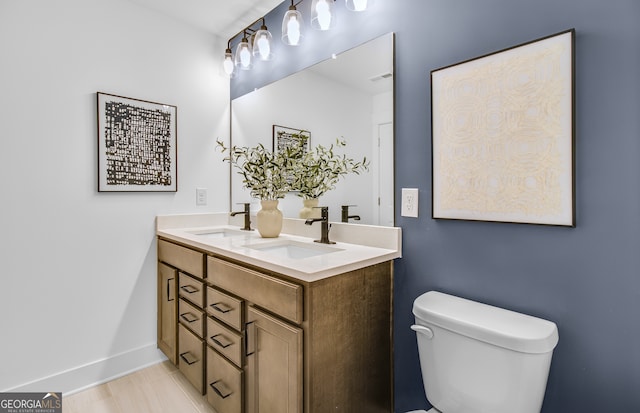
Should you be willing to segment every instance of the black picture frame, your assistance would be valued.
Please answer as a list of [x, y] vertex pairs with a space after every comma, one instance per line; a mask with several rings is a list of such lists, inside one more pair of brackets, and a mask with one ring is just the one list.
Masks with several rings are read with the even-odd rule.
[[176, 192], [178, 188], [177, 183], [177, 106], [126, 97], [101, 92], [97, 92], [97, 122], [98, 152], [97, 156], [98, 172], [98, 192]]
[[272, 128], [273, 146], [273, 152], [279, 152], [285, 149], [285, 148], [297, 145], [299, 139], [297, 136], [301, 135], [306, 137], [306, 144], [303, 151], [304, 154], [309, 150], [310, 146], [311, 132], [306, 130], [288, 127], [273, 124]]

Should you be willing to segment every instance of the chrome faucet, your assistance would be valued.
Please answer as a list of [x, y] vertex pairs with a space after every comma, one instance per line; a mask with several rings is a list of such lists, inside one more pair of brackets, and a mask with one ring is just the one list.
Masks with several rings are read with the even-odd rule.
[[231, 212], [229, 216], [233, 217], [237, 215], [244, 214], [244, 226], [240, 229], [243, 230], [250, 231], [252, 230], [251, 226], [250, 215], [250, 203], [244, 203], [244, 210], [242, 211]]
[[342, 205], [342, 209], [341, 222], [346, 223], [350, 220], [348, 219], [353, 219], [358, 221], [361, 219], [359, 215], [349, 215], [349, 207], [356, 206], [354, 205]]
[[321, 237], [319, 240], [315, 240], [315, 242], [327, 244], [335, 244], [335, 242], [329, 240], [329, 229], [330, 231], [328, 207], [324, 206], [322, 207], [315, 207], [321, 209], [321, 218], [310, 218], [305, 221], [305, 225], [311, 225], [315, 222], [321, 222]]

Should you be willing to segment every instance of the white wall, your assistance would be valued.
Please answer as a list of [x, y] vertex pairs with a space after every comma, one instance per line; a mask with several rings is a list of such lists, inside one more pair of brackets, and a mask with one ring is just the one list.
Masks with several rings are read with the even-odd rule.
[[[0, 311], [0, 390], [70, 391], [158, 360], [161, 354], [155, 349], [156, 322], [154, 217], [158, 214], [228, 210], [228, 168], [214, 153], [216, 137], [228, 139], [228, 80], [219, 75], [222, 41], [125, 0], [0, 0], [0, 117], [2, 197], [0, 216], [2, 265]], [[96, 91], [170, 104], [177, 106], [178, 146], [178, 193], [98, 193], [96, 189]], [[206, 187], [209, 195], [207, 207], [195, 207], [195, 187]]]

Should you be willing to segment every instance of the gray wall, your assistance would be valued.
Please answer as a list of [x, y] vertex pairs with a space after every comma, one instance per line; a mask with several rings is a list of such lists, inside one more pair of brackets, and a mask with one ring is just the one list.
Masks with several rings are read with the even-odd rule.
[[[397, 225], [403, 227], [404, 257], [397, 261], [395, 277], [395, 403], [397, 412], [428, 407], [421, 381], [415, 337], [409, 329], [412, 322], [411, 303], [421, 293], [434, 289], [549, 319], [557, 323], [561, 337], [553, 358], [543, 413], [588, 411], [629, 412], [640, 410], [640, 225], [640, 1], [630, 0], [377, 0], [377, 10], [361, 17], [341, 11], [339, 29], [331, 33], [311, 33], [307, 46], [293, 52], [278, 45], [278, 58], [269, 70], [258, 68], [251, 76], [240, 76], [232, 81], [232, 97], [265, 82], [269, 82], [330, 55], [334, 48], [346, 48], [388, 31], [396, 32], [396, 199], [402, 187], [417, 187], [420, 191], [420, 218], [405, 218], [396, 213]], [[569, 29], [576, 29], [576, 186], [577, 228], [570, 228], [512, 224], [431, 220], [430, 73], [431, 70]], [[290, 3], [286, 2], [267, 17], [274, 36], [279, 39], [280, 18]], [[343, 1], [338, 1], [335, 6], [343, 11]], [[308, 14], [304, 2], [299, 9]]]

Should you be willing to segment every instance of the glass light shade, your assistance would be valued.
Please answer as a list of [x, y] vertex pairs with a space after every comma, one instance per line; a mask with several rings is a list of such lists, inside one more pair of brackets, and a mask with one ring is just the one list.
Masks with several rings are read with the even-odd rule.
[[231, 49], [226, 49], [225, 53], [225, 57], [223, 63], [223, 69], [225, 73], [229, 76], [232, 76], [234, 71], [234, 63]]
[[345, 0], [347, 9], [348, 9], [352, 11], [364, 11], [369, 7], [371, 6], [372, 0]]
[[334, 0], [313, 0], [311, 7], [311, 26], [315, 29], [325, 31], [335, 26], [335, 14], [333, 8]]
[[252, 58], [252, 54], [251, 47], [249, 43], [247, 38], [245, 36], [238, 45], [236, 50], [235, 59], [235, 65], [243, 70], [247, 70], [251, 69]]
[[290, 6], [284, 17], [282, 27], [282, 40], [285, 44], [293, 46], [297, 46], [300, 42], [302, 38], [302, 16], [300, 12], [296, 10], [295, 6]]
[[264, 25], [255, 33], [253, 43], [253, 56], [261, 60], [266, 61], [270, 60], [272, 57], [272, 37], [271, 33], [267, 29]]

